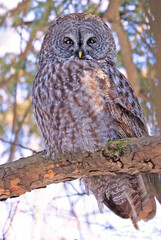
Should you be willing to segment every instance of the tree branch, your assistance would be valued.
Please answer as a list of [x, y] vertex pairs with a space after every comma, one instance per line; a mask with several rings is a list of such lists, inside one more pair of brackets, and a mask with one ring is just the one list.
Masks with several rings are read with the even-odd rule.
[[53, 160], [49, 157], [45, 157], [44, 151], [25, 158], [22, 158], [14, 162], [7, 163], [0, 166], [0, 199], [4, 200], [10, 197], [16, 197], [37, 188], [42, 188], [49, 184], [63, 182], [73, 180], [82, 177], [87, 177], [96, 175], [100, 175], [120, 173], [124, 173], [135, 174], [139, 172], [161, 173], [161, 135], [156, 137], [147, 137], [126, 139], [122, 139], [115, 141], [111, 141], [94, 153], [85, 152], [87, 153], [78, 152], [72, 153], [60, 154]]

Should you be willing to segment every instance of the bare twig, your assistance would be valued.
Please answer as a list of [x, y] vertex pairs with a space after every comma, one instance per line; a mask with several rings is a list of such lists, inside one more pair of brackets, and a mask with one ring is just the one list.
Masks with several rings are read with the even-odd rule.
[[[11, 131], [14, 136], [14, 141], [16, 144], [18, 136], [16, 133], [17, 119], [17, 101], [16, 99], [17, 95], [17, 91], [18, 77], [17, 80], [15, 84], [14, 98], [13, 109], [13, 116], [12, 125], [12, 129]], [[9, 160], [9, 162], [13, 160], [16, 148], [16, 146], [15, 145], [11, 145], [9, 156], [8, 162]]]
[[9, 77], [4, 80], [5, 81], [0, 82], [0, 89], [9, 84], [15, 74], [11, 74]]
[[12, 205], [10, 210], [9, 213], [7, 220], [11, 221], [10, 222], [8, 227], [4, 233], [3, 235], [6, 236], [6, 235], [9, 231], [12, 226], [13, 221], [15, 216], [18, 209], [19, 201], [16, 203], [16, 206], [13, 212], [12, 211]]
[[36, 153], [36, 151], [31, 148], [23, 146], [22, 144], [17, 143], [9, 141], [6, 140], [0, 137], [0, 141], [5, 142], [3, 143], [7, 143], [11, 145], [17, 145], [15, 146], [20, 147], [24, 149], [32, 151], [34, 153]]

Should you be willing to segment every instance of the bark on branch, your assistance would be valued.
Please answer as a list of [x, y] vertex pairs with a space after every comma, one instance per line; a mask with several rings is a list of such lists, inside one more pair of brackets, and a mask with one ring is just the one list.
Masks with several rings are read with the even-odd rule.
[[42, 188], [49, 184], [63, 182], [73, 180], [82, 177], [110, 174], [123, 173], [135, 174], [139, 172], [161, 173], [161, 135], [156, 137], [147, 137], [139, 138], [123, 139], [116, 141], [111, 141], [94, 153], [88, 153], [90, 152], [82, 153], [78, 152], [72, 153], [60, 154], [53, 160], [50, 158], [45, 158], [44, 152], [40, 152], [28, 157], [20, 159], [16, 161], [1, 165], [0, 166], [0, 200], [4, 200], [10, 197], [16, 197], [37, 188]]

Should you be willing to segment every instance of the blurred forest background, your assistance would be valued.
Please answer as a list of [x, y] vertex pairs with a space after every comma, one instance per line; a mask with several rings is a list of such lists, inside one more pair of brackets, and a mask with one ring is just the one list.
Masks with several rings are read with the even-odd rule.
[[[102, 18], [109, 24], [113, 31], [117, 46], [117, 67], [124, 73], [131, 83], [138, 97], [143, 109], [148, 126], [150, 135], [160, 135], [161, 129], [161, 13], [161, 0], [108, 0], [55, 0], [0, 0], [0, 164], [4, 163], [8, 161], [13, 161], [21, 157], [30, 155], [35, 151], [43, 150], [43, 145], [38, 128], [33, 117], [31, 93], [37, 65], [39, 53], [44, 34], [55, 18], [69, 13], [78, 12], [86, 12], [98, 15]], [[99, 213], [96, 202], [93, 196], [86, 196], [84, 187], [79, 185], [79, 180], [71, 182], [51, 185], [45, 189], [35, 190], [18, 198], [8, 200], [0, 203], [0, 239], [15, 240], [43, 239], [74, 240], [78, 239], [82, 240], [91, 239], [107, 239], [110, 237], [115, 240], [120, 239], [160, 239], [161, 233], [161, 209], [159, 203], [157, 215], [153, 220], [145, 224], [140, 222], [141, 231], [136, 233], [130, 221], [121, 219], [106, 209], [104, 215]]]

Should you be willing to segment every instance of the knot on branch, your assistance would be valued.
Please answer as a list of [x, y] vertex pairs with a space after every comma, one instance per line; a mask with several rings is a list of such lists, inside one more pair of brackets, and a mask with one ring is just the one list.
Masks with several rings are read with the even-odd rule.
[[153, 159], [147, 159], [145, 160], [144, 158], [144, 163], [147, 164], [150, 169], [155, 169], [155, 165], [153, 161], [151, 160]]
[[104, 148], [100, 149], [101, 153], [102, 153], [103, 157], [105, 157], [107, 161], [111, 162], [109, 163], [114, 163], [118, 165], [120, 169], [121, 168], [124, 168], [124, 165], [120, 158], [122, 155], [123, 157], [123, 153], [122, 151], [118, 151], [117, 147], [116, 150], [114, 147], [110, 147], [109, 145], [108, 149], [106, 148]]

